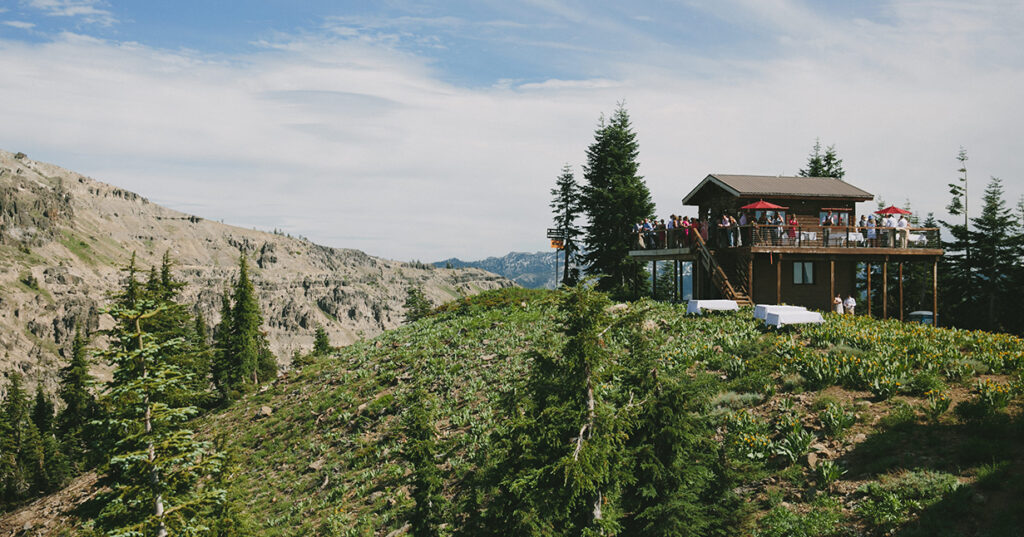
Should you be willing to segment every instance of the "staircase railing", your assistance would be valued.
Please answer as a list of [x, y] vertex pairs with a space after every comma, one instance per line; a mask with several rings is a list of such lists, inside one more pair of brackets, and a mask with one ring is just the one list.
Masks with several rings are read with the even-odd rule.
[[698, 233], [694, 235], [694, 244], [696, 245], [700, 260], [704, 266], [711, 275], [712, 281], [716, 286], [728, 299], [747, 304], [751, 303], [749, 297], [745, 294], [736, 290], [730, 282], [726, 274], [706, 245], [701, 235]]

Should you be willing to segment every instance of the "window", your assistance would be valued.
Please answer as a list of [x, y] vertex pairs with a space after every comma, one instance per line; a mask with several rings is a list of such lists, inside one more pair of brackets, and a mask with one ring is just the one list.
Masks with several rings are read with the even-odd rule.
[[808, 261], [802, 262], [798, 261], [793, 263], [793, 281], [794, 285], [814, 285], [814, 263]]
[[[840, 226], [847, 226], [849, 221], [849, 213], [844, 210], [835, 210], [831, 211], [835, 221], [835, 225]], [[829, 211], [824, 210], [819, 212], [819, 223], [823, 224], [826, 217]]]

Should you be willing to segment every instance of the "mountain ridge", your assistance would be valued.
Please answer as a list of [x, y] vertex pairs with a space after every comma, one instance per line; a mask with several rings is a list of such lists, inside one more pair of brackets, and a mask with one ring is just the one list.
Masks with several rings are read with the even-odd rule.
[[510, 280], [476, 269], [444, 269], [378, 258], [358, 250], [321, 246], [304, 239], [228, 225], [160, 206], [140, 195], [49, 163], [33, 161], [27, 155], [0, 150], [0, 350], [0, 373], [16, 369], [23, 373], [31, 387], [39, 379], [51, 390], [76, 326], [92, 331], [106, 327], [100, 312], [107, 296], [119, 287], [121, 269], [135, 252], [140, 272], [158, 265], [165, 251], [171, 253], [176, 277], [186, 283], [180, 299], [195, 306], [211, 324], [218, 320], [220, 294], [236, 275], [239, 255], [248, 256], [263, 311], [267, 334], [279, 362], [286, 366], [293, 352], [309, 350], [316, 324], [324, 325], [333, 345], [344, 345], [403, 323], [405, 291], [412, 286], [422, 287], [426, 296], [436, 304], [482, 291], [515, 285]]
[[[450, 258], [432, 263], [435, 267], [444, 268], [449, 266], [453, 268], [478, 268], [504, 276], [526, 288], [537, 289], [541, 288], [554, 289], [555, 285], [555, 253], [539, 251], [534, 253], [526, 252], [512, 252], [500, 257], [494, 256], [475, 261], [464, 261], [458, 258]], [[561, 275], [561, 268], [559, 268], [559, 278]], [[559, 263], [563, 262], [560, 257]]]

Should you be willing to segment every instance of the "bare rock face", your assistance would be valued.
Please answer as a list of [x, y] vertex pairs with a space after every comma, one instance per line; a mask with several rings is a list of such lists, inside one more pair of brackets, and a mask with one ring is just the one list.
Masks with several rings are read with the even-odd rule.
[[301, 239], [221, 224], [161, 207], [139, 195], [21, 155], [0, 151], [0, 374], [14, 369], [24, 373], [30, 386], [39, 380], [52, 392], [77, 327], [91, 332], [109, 325], [110, 319], [100, 312], [123, 279], [121, 269], [135, 252], [142, 273], [159, 264], [164, 252], [169, 252], [175, 264], [175, 276], [186, 283], [180, 296], [182, 303], [194, 304], [211, 326], [219, 321], [220, 296], [236, 277], [239, 256], [246, 255], [263, 312], [267, 334], [279, 362], [286, 367], [294, 351], [310, 351], [316, 325], [324, 326], [333, 345], [344, 345], [403, 323], [406, 290], [418, 285], [435, 304], [487, 290], [512, 286], [511, 280], [477, 269], [441, 269], [376, 258], [356, 250], [324, 247]]

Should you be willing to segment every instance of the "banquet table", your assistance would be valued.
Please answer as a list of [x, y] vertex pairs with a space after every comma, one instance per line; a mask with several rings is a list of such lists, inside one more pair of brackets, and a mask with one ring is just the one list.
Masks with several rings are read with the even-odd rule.
[[785, 305], [757, 304], [759, 305], [755, 305], [754, 313], [754, 317], [758, 319], [765, 320], [768, 313], [775, 313], [789, 311], [807, 311], [806, 307], [801, 306]]
[[781, 328], [782, 326], [796, 324], [820, 324], [824, 322], [824, 318], [820, 312], [806, 311], [785, 311], [781, 312], [767, 313], [765, 321], [765, 325]]
[[687, 314], [702, 314], [702, 311], [738, 311], [739, 307], [736, 301], [716, 299], [712, 300], [702, 299], [692, 299], [688, 302], [687, 309]]

